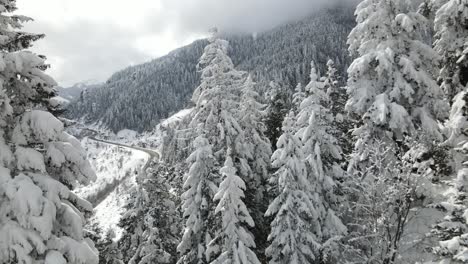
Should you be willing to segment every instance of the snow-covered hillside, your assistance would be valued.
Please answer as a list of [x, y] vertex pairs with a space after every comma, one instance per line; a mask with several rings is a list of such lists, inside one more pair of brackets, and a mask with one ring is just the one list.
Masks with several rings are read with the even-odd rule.
[[149, 160], [150, 156], [142, 151], [99, 142], [86, 138], [82, 141], [82, 145], [86, 150], [90, 161], [93, 168], [96, 172], [97, 180], [91, 184], [77, 189], [76, 193], [80, 196], [89, 200], [94, 206], [94, 214], [90, 222], [98, 225], [104, 232], [112, 231], [116, 235], [115, 239], [118, 239], [122, 232], [117, 225], [124, 211], [124, 207], [128, 199], [131, 192], [135, 186], [135, 178], [139, 173], [143, 173], [143, 169]]

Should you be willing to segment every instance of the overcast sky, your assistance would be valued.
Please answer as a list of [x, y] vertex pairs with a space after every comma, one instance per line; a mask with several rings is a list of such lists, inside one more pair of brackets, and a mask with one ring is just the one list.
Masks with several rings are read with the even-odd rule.
[[46, 34], [46, 38], [37, 42], [32, 50], [47, 56], [52, 68], [48, 71], [61, 85], [68, 86], [77, 82], [89, 80], [104, 81], [114, 72], [130, 65], [138, 64], [166, 54], [170, 51], [205, 36], [208, 29], [216, 25], [221, 31], [258, 32], [270, 28], [287, 21], [303, 17], [327, 3], [341, 0], [130, 0], [17, 0], [18, 13], [32, 17], [36, 21], [26, 24], [25, 31]]

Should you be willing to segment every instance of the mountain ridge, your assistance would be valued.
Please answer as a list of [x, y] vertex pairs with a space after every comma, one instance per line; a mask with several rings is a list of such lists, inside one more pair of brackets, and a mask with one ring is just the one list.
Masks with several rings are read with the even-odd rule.
[[[190, 104], [190, 98], [193, 91], [199, 82], [199, 75], [196, 70], [196, 66], [206, 44], [207, 40], [197, 40], [193, 43], [177, 49], [164, 56], [139, 65], [133, 66], [114, 73], [100, 89], [95, 89], [87, 93], [86, 99], [73, 102], [68, 109], [67, 118], [79, 118], [84, 116], [85, 121], [91, 123], [98, 123], [114, 131], [118, 131], [125, 128], [136, 130], [140, 132], [151, 130], [162, 120]], [[265, 32], [257, 33], [255, 37], [251, 34], [232, 35], [226, 34], [222, 36], [230, 42], [230, 55], [235, 65], [240, 69], [250, 72], [255, 80], [263, 86], [271, 81], [275, 81], [292, 89], [299, 83], [305, 83], [309, 80], [304, 78], [310, 69], [310, 64], [312, 60], [316, 61], [321, 71], [325, 71], [325, 64], [328, 59], [334, 59], [340, 73], [345, 74], [346, 69], [350, 62], [347, 53], [346, 37], [354, 24], [353, 8], [342, 7], [320, 11], [302, 20], [286, 24]]]

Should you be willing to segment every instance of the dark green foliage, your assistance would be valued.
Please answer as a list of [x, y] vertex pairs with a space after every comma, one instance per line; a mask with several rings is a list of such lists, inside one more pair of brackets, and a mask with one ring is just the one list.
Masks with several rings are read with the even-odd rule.
[[275, 151], [277, 142], [282, 133], [282, 127], [283, 121], [287, 113], [288, 113], [292, 106], [291, 97], [292, 99], [291, 91], [286, 88], [282, 88], [278, 86], [274, 83], [272, 83], [270, 93], [270, 99], [268, 103], [266, 119], [264, 120], [266, 128], [265, 134], [270, 141], [272, 146], [273, 151]]
[[134, 195], [127, 207], [128, 211], [124, 216], [119, 224], [124, 229], [124, 233], [118, 244], [118, 248], [122, 255], [121, 260], [125, 263], [175, 263], [177, 255], [176, 249], [179, 239], [180, 226], [181, 220], [179, 212], [177, 209], [179, 202], [179, 196], [171, 193], [169, 183], [175, 172], [173, 168], [157, 164], [152, 164], [152, 169], [150, 169], [147, 176], [138, 178], [137, 182], [139, 187], [135, 190]]
[[112, 239], [115, 234], [111, 233], [112, 232], [104, 233], [100, 227], [94, 224], [88, 227], [89, 231], [88, 232], [88, 237], [94, 241], [95, 246], [99, 253], [99, 264], [121, 264], [122, 255], [120, 251], [117, 246], [117, 243], [112, 240]]

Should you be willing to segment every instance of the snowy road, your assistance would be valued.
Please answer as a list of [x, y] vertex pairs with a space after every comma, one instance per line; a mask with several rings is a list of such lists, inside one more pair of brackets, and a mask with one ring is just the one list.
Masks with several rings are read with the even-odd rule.
[[[155, 160], [159, 160], [160, 156], [158, 152], [140, 147], [127, 145], [115, 142], [98, 139], [94, 137], [89, 137], [90, 140], [116, 146], [130, 149], [140, 151], [146, 153], [149, 157], [146, 162], [144, 166], [140, 169], [139, 173], [146, 173], [147, 168], [150, 166], [151, 162]], [[89, 203], [90, 201], [95, 208], [103, 201], [112, 193], [115, 191], [115, 190], [121, 183], [126, 181], [131, 176], [130, 174], [118, 180], [116, 180], [107, 186], [93, 197], [94, 198], [89, 198]]]
[[148, 162], [145, 167], [146, 169], [149, 165], [150, 161], [155, 159], [159, 161], [160, 155], [158, 152], [144, 148], [136, 146], [132, 146], [124, 144], [118, 143], [119, 142], [114, 142], [98, 139], [94, 137], [89, 137], [91, 140], [108, 144], [118, 146], [132, 149], [142, 151], [148, 154], [151, 158]]

